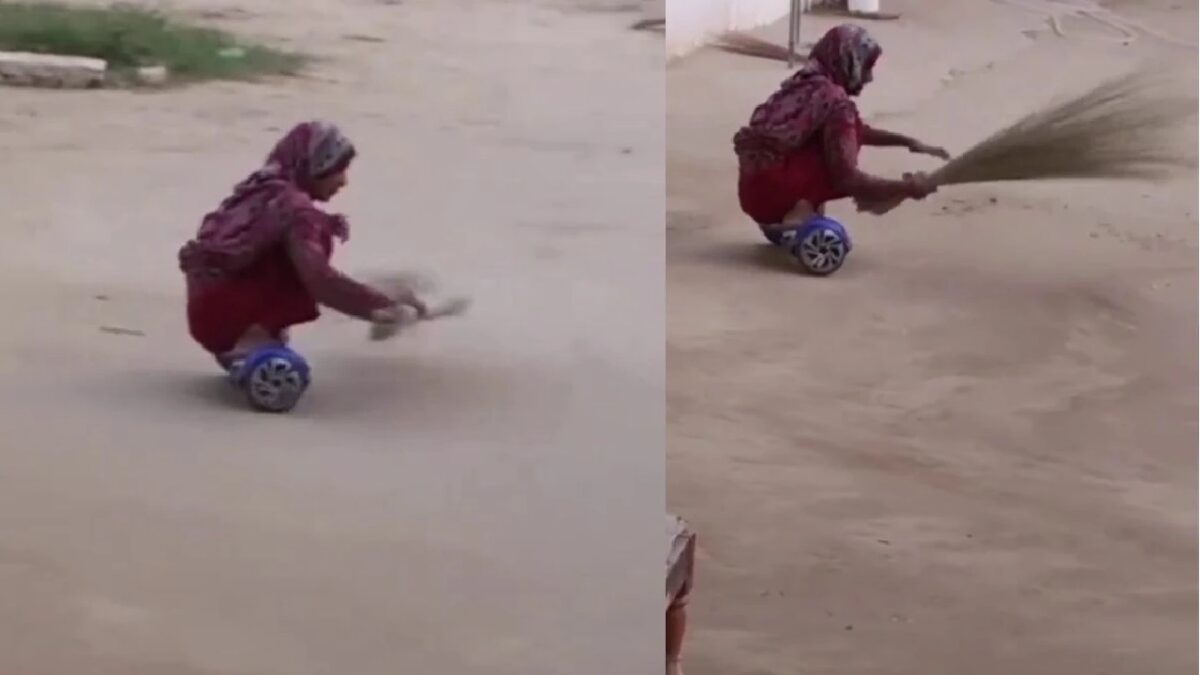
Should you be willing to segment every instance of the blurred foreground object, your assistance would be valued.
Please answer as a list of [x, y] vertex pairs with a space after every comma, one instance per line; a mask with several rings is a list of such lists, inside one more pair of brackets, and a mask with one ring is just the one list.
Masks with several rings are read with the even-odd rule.
[[696, 536], [687, 523], [677, 516], [666, 514], [667, 552], [666, 583], [666, 675], [682, 675], [680, 660], [686, 627], [686, 606], [690, 597], [693, 582]]

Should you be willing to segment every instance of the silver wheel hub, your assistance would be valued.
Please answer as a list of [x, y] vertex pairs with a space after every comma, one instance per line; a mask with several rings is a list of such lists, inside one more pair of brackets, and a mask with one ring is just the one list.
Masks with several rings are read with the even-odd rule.
[[845, 241], [833, 231], [825, 228], [819, 228], [805, 236], [793, 250], [806, 268], [818, 273], [826, 273], [837, 269], [845, 259], [847, 249]]
[[306, 387], [303, 376], [295, 366], [283, 357], [272, 357], [253, 369], [246, 384], [255, 402], [269, 409], [281, 409], [289, 407], [295, 403]]

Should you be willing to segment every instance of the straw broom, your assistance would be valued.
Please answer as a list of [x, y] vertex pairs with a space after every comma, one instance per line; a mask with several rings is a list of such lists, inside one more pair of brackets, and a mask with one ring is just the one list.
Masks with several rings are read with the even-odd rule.
[[[1173, 167], [1194, 166], [1195, 159], [1180, 151], [1180, 143], [1170, 141], [1169, 133], [1197, 115], [1196, 99], [1181, 96], [1157, 97], [1154, 91], [1167, 82], [1145, 71], [1137, 71], [1105, 82], [1081, 95], [1030, 115], [994, 134], [928, 176], [937, 187], [970, 183], [1064, 179], [1159, 179]], [[897, 207], [903, 200], [879, 203], [858, 203], [859, 210], [881, 215]]]
[[389, 339], [396, 336], [403, 330], [423, 321], [429, 321], [462, 315], [469, 309], [471, 299], [461, 296], [441, 301], [435, 304], [428, 305], [428, 313], [422, 317], [418, 317], [415, 312], [404, 311], [399, 321], [384, 323], [375, 322], [371, 323], [368, 332], [368, 338], [373, 341], [379, 341]]
[[[376, 341], [392, 338], [405, 329], [422, 321], [428, 321], [461, 315], [469, 309], [470, 299], [464, 296], [458, 296], [427, 304], [428, 313], [420, 318], [414, 312], [402, 311], [400, 321], [384, 323], [371, 323], [368, 334], [369, 339]], [[372, 286], [389, 297], [397, 300], [408, 295], [426, 295], [436, 291], [436, 284], [428, 276], [412, 271], [400, 271], [386, 274], [372, 275]]]
[[716, 49], [730, 53], [781, 62], [788, 63], [791, 55], [787, 47], [770, 42], [742, 32], [733, 31], [722, 34], [709, 44]]

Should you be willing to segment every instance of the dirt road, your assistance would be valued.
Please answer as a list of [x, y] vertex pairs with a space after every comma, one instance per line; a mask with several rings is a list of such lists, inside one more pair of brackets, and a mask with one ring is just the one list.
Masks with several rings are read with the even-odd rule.
[[[661, 658], [661, 645], [645, 638], [661, 630], [661, 514], [663, 417], [663, 133], [661, 36], [626, 30], [640, 16], [595, 2], [317, 1], [259, 0], [240, 4], [175, 3], [175, 9], [321, 57], [307, 78], [260, 84], [215, 84], [157, 93], [0, 91], [0, 197], [7, 242], [0, 256], [0, 429], [0, 672], [10, 675], [592, 674], [631, 673]], [[429, 326], [393, 343], [369, 344], [364, 326], [333, 318], [295, 332], [298, 347], [314, 364], [314, 387], [294, 415], [253, 415], [231, 399], [210, 361], [186, 336], [176, 250], [229, 188], [255, 167], [288, 125], [312, 117], [335, 119], [360, 146], [349, 189], [332, 206], [350, 216], [354, 236], [336, 260], [349, 271], [415, 267], [434, 271], [449, 289], [475, 295], [470, 316]]]
[[[1193, 172], [1161, 185], [1101, 184], [994, 185], [951, 189], [878, 220], [837, 207], [831, 213], [849, 225], [857, 247], [843, 271], [825, 281], [800, 277], [773, 254], [737, 209], [730, 137], [756, 104], [787, 74], [780, 65], [716, 53], [699, 53], [668, 70], [668, 503], [701, 532], [688, 675], [1179, 674], [1196, 671], [1197, 178]], [[887, 7], [905, 14], [900, 22], [871, 24], [885, 49], [881, 67], [861, 103], [869, 121], [959, 150], [1057, 94], [1077, 91], [1146, 56], [1164, 56], [1179, 64], [1195, 86], [1195, 52], [1174, 51], [1146, 37], [1128, 48], [1097, 40], [1086, 25], [1071, 24], [1070, 40], [1053, 38], [1037, 15], [989, 2], [933, 3], [897, 0]], [[1125, 2], [1115, 8], [1165, 31], [1196, 26], [1194, 5]], [[879, 150], [866, 152], [868, 169], [887, 174], [931, 166], [927, 160]], [[806, 16], [803, 33], [814, 38], [833, 22]], [[783, 42], [786, 28], [777, 25], [763, 34]]]

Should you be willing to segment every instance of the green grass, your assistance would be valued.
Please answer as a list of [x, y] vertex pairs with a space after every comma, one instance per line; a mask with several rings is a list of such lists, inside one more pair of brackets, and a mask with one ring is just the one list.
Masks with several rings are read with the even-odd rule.
[[155, 11], [130, 5], [114, 5], [110, 7], [81, 7], [39, 2], [7, 2], [0, 0], [0, 50], [83, 56], [104, 59], [116, 74], [127, 73], [141, 66], [163, 65], [169, 69], [173, 80], [247, 79], [259, 75], [296, 74], [306, 60], [301, 56], [245, 42], [223, 31], [184, 24]]

